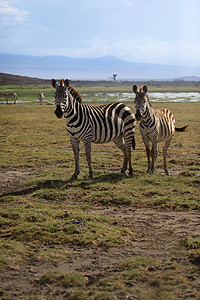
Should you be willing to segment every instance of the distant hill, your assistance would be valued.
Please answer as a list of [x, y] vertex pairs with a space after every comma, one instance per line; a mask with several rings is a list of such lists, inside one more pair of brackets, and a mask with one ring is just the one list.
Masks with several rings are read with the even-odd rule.
[[2, 73], [15, 74], [26, 76], [49, 79], [54, 78], [68, 78], [74, 80], [107, 80], [114, 74], [112, 73], [118, 74], [117, 79], [122, 80], [172, 80], [184, 76], [200, 76], [200, 66], [195, 67], [162, 65], [155, 64], [139, 63], [123, 61], [113, 56], [107, 56], [96, 58], [74, 58], [63, 56], [47, 56], [43, 57], [23, 55], [0, 54], [0, 70]]
[[200, 81], [200, 77], [196, 76], [181, 76], [183, 77], [176, 78], [175, 81]]
[[46, 84], [50, 84], [50, 80], [43, 79], [30, 77], [26, 76], [22, 76], [11, 74], [0, 73], [0, 86], [3, 85], [31, 85]]

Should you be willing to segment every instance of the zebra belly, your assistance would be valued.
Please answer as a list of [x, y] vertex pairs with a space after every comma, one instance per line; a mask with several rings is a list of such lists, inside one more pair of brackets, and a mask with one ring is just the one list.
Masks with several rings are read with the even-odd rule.
[[118, 119], [118, 122], [111, 122], [110, 120], [110, 124], [108, 120], [104, 122], [103, 126], [99, 126], [103, 124], [98, 124], [97, 126], [93, 126], [92, 129], [92, 142], [97, 143], [107, 143], [111, 141], [114, 141], [122, 132], [123, 134], [123, 123], [121, 119]]
[[163, 119], [160, 119], [159, 130], [158, 138], [158, 142], [160, 142], [166, 140], [170, 138], [174, 135], [175, 129], [175, 123], [176, 122]]
[[121, 133], [115, 132], [114, 134], [110, 135], [108, 133], [107, 137], [104, 132], [102, 132], [96, 135], [93, 134], [92, 141], [92, 142], [101, 144], [110, 142], [115, 140], [120, 134]]
[[76, 126], [71, 125], [67, 124], [66, 128], [68, 133], [70, 136], [72, 138], [80, 141], [84, 139], [84, 138], [87, 139], [87, 138], [91, 140], [92, 138], [92, 134], [91, 125], [90, 123], [86, 123], [85, 126], [76, 127]]
[[161, 142], [170, 138], [173, 136], [175, 129], [175, 122], [168, 122], [163, 118], [157, 118], [156, 122], [152, 125], [149, 124], [149, 126], [145, 126], [144, 123], [140, 123], [140, 130], [143, 137], [144, 138], [150, 141], [157, 139], [158, 142]]

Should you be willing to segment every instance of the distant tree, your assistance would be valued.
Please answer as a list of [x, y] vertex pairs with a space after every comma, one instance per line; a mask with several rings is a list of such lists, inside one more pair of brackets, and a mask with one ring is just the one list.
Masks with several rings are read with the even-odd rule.
[[108, 77], [114, 80], [115, 82], [116, 80], [116, 78], [118, 74], [113, 74], [113, 76], [112, 77]]

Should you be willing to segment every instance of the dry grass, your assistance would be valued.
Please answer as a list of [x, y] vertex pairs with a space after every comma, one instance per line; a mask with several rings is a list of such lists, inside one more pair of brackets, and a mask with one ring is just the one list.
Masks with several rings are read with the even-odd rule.
[[[197, 265], [199, 258], [199, 237], [186, 236], [179, 241], [179, 248], [165, 260], [160, 257], [155, 259], [153, 251], [151, 255], [126, 258], [105, 268], [105, 274], [91, 277], [80, 272], [71, 272], [55, 271], [55, 263], [59, 265], [77, 253], [78, 249], [93, 249], [100, 252], [106, 249], [117, 249], [121, 246], [132, 247], [136, 233], [131, 226], [121, 226], [120, 212], [124, 206], [132, 209], [152, 207], [159, 213], [159, 209], [179, 211], [195, 211], [200, 209], [199, 180], [199, 135], [200, 131], [199, 114], [199, 103], [169, 103], [164, 106], [171, 109], [175, 115], [178, 127], [189, 124], [188, 130], [184, 133], [176, 133], [169, 148], [168, 163], [172, 176], [166, 177], [162, 168], [162, 158], [160, 154], [156, 164], [156, 175], [152, 176], [145, 173], [147, 166], [145, 151], [137, 125], [136, 132], [136, 151], [132, 152], [133, 158], [134, 176], [130, 178], [120, 174], [123, 154], [111, 144], [92, 146], [92, 157], [95, 180], [88, 180], [88, 170], [82, 145], [80, 156], [80, 174], [78, 180], [74, 182], [70, 181], [74, 166], [73, 155], [65, 128], [65, 120], [55, 119], [53, 106], [25, 105], [0, 105], [1, 123], [1, 172], [2, 184], [0, 204], [1, 247], [0, 266], [5, 277], [14, 268], [21, 270], [26, 266], [44, 265], [48, 264], [50, 271], [44, 271], [39, 277], [37, 285], [45, 289], [50, 286], [51, 291], [57, 291], [58, 297], [53, 293], [40, 294], [40, 288], [35, 288], [25, 299], [61, 299], [62, 292], [69, 299], [114, 299], [135, 294], [140, 299], [199, 299], [199, 273]], [[0, 293], [4, 299], [12, 299], [13, 295], [4, 288]], [[104, 210], [110, 209], [119, 214], [104, 216]], [[22, 181], [19, 175], [26, 171], [33, 176], [25, 176]], [[11, 283], [14, 278], [9, 274]], [[102, 214], [97, 213], [97, 209], [102, 211]], [[14, 181], [11, 175], [15, 174]]]

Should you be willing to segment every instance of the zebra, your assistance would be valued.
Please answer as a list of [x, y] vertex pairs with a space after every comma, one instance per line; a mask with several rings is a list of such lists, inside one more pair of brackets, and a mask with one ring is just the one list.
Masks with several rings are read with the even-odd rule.
[[75, 169], [74, 173], [70, 179], [77, 179], [79, 172], [79, 144], [81, 140], [84, 144], [87, 163], [89, 168], [89, 178], [93, 179], [93, 172], [91, 164], [91, 143], [105, 143], [113, 141], [118, 148], [123, 152], [124, 156], [123, 165], [121, 171], [124, 174], [127, 169], [127, 165], [129, 165], [129, 175], [133, 175], [133, 170], [131, 164], [131, 145], [135, 150], [135, 136], [134, 138], [135, 122], [136, 122], [134, 113], [130, 109], [130, 108], [121, 103], [112, 103], [99, 106], [92, 106], [76, 101], [68, 89], [69, 87], [69, 80], [61, 79], [59, 86], [55, 79], [51, 80], [52, 85], [56, 90], [54, 95], [56, 107], [55, 113], [58, 118], [62, 118], [63, 114], [67, 122], [66, 128], [69, 135], [72, 148], [74, 153]]
[[[167, 166], [166, 160], [167, 150], [169, 146], [175, 131], [184, 131], [189, 125], [179, 128], [175, 127], [175, 118], [173, 114], [170, 110], [164, 108], [158, 109], [151, 108], [151, 104], [148, 96], [147, 91], [148, 90], [146, 85], [140, 88], [140, 91], [137, 90], [137, 86], [134, 84], [132, 88], [136, 96], [134, 101], [136, 110], [135, 118], [141, 122], [139, 126], [143, 141], [145, 145], [148, 162], [148, 166], [147, 173], [151, 173], [155, 174], [155, 162], [157, 157], [158, 151], [158, 143], [164, 140], [163, 155], [163, 162], [164, 170], [166, 175], [170, 175]], [[150, 151], [150, 141], [152, 144], [152, 148]], [[152, 159], [152, 164], [150, 163], [150, 156]]]
[[45, 99], [44, 95], [42, 91], [40, 91], [38, 95], [38, 99], [40, 103], [41, 106], [44, 99]]
[[16, 104], [17, 98], [17, 94], [13, 92], [9, 93], [4, 93], [0, 92], [0, 96], [1, 96], [5, 97], [6, 101], [6, 104], [8, 104], [8, 99], [13, 99], [14, 100], [13, 104]]

